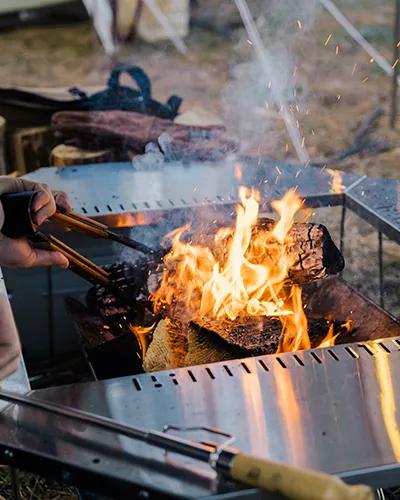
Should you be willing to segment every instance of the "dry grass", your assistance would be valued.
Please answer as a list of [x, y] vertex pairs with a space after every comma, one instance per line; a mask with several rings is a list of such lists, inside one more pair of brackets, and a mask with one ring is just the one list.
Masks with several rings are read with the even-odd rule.
[[[18, 472], [18, 477], [20, 484], [21, 500], [77, 500], [78, 498], [74, 488], [61, 485], [54, 481], [42, 478], [38, 476], [22, 472]], [[0, 466], [0, 500], [14, 500], [11, 484], [11, 475], [8, 467]]]

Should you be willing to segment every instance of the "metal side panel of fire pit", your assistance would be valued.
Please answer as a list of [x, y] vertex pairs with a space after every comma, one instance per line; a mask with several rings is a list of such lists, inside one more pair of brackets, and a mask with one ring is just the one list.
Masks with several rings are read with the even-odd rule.
[[357, 214], [391, 239], [400, 245], [400, 181], [392, 179], [379, 179], [369, 178], [364, 180], [346, 193], [346, 205]]
[[[157, 169], [142, 171], [135, 170], [130, 163], [115, 163], [56, 168], [43, 168], [29, 174], [24, 178], [48, 184], [52, 189], [63, 190], [69, 193], [72, 207], [76, 212], [99, 219], [114, 227], [127, 227], [135, 225], [154, 223], [175, 210], [184, 210], [203, 206], [229, 207], [237, 203], [237, 182], [234, 162], [227, 161], [223, 164], [196, 164], [168, 163]], [[268, 201], [280, 199], [288, 189], [297, 187], [300, 195], [305, 198], [308, 205], [316, 207], [342, 204], [344, 191], [360, 179], [357, 175], [326, 169], [322, 171], [318, 168], [281, 164], [277, 165], [268, 161], [246, 160], [243, 164], [243, 185], [259, 187], [263, 209], [268, 207]]]
[[[385, 340], [270, 356], [199, 366], [92, 383], [35, 391], [34, 396], [107, 416], [119, 421], [149, 429], [162, 430], [165, 425], [188, 426], [211, 426], [236, 435], [235, 447], [262, 457], [340, 475], [350, 483], [363, 482], [376, 487], [391, 487], [400, 483], [400, 417], [396, 409], [400, 386], [400, 339], [394, 338]], [[176, 456], [166, 455], [156, 448], [63, 419], [27, 409], [9, 408], [2, 416], [0, 423], [0, 448], [9, 452], [4, 455], [9, 463], [40, 471], [45, 468], [79, 485], [90, 479], [93, 487], [102, 488], [106, 480], [115, 494], [140, 489], [145, 499], [149, 491], [180, 498], [197, 498], [226, 491], [227, 486], [215, 483], [212, 474], [194, 462], [183, 462]], [[216, 439], [202, 433], [188, 434], [191, 439], [205, 440]]]

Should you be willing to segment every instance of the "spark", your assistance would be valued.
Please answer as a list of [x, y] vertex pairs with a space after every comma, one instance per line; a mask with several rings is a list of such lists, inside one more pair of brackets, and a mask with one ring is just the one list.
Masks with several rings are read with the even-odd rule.
[[322, 171], [325, 170], [326, 166], [327, 165], [325, 165], [321, 168], [320, 173], [324, 172]]
[[299, 124], [298, 120], [296, 120], [296, 124], [297, 128], [299, 128]]
[[315, 134], [314, 130], [311, 130], [312, 135], [315, 136]]
[[269, 108], [268, 102], [266, 100], [265, 105], [267, 111]]
[[279, 168], [277, 167], [279, 166], [275, 166], [275, 167], [279, 174], [281, 174], [281, 172]]
[[305, 113], [307, 115], [309, 115], [309, 109], [307, 109]]
[[286, 144], [286, 148], [285, 146], [286, 152], [288, 152], [289, 148], [289, 144]]
[[293, 76], [296, 76], [297, 68], [297, 66], [295, 66], [294, 69]]
[[358, 64], [356, 62], [355, 64], [352, 71], [351, 76], [353, 76], [357, 67]]
[[337, 96], [338, 101], [339, 99], [340, 101], [341, 96], [339, 93]]
[[305, 141], [305, 137], [303, 137], [302, 140], [302, 147], [304, 147]]
[[258, 147], [257, 151], [257, 155], [259, 155], [261, 150], [261, 144], [259, 144]]
[[279, 180], [279, 176], [276, 176], [275, 183], [276, 184], [278, 184]]
[[249, 40], [247, 40], [247, 43], [250, 45], [254, 44]]
[[294, 111], [292, 106], [289, 107], [291, 108], [289, 108], [292, 115], [294, 115]]
[[299, 20], [297, 20], [297, 23], [300, 30], [302, 27], [301, 21]]
[[270, 89], [272, 84], [272, 83], [270, 80], [268, 84], [268, 89]]
[[400, 47], [400, 40], [397, 44], [397, 47]]
[[261, 163], [261, 156], [258, 161], [258, 165], [262, 164]]
[[337, 45], [335, 49], [335, 52], [337, 56], [339, 52], [339, 46]]
[[330, 34], [327, 38], [324, 45], [326, 46], [329, 42], [332, 36], [332, 34]]
[[196, 192], [197, 188], [195, 188], [194, 187], [193, 192]]
[[361, 195], [364, 196], [365, 191], [362, 191]]
[[362, 82], [363, 83], [367, 82], [368, 81], [368, 77], [367, 77], [363, 79]]
[[307, 160], [307, 161], [304, 168], [307, 168], [310, 163], [310, 160]]
[[297, 106], [296, 104], [296, 109], [299, 113], [300, 111], [298, 104]]
[[376, 59], [372, 58], [370, 59], [370, 63], [374, 62], [375, 60]]
[[294, 88], [293, 93], [293, 94], [295, 98], [297, 94], [297, 90], [295, 89]]
[[302, 170], [298, 170], [295, 176], [296, 178], [300, 175], [301, 171]]
[[396, 59], [396, 60], [392, 66], [392, 69], [394, 69], [397, 65], [399, 61], [399, 59]]

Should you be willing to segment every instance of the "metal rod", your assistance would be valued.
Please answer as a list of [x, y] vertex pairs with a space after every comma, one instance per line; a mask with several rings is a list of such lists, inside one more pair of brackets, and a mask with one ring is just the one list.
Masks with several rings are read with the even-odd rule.
[[[342, 206], [341, 220], [340, 223], [340, 251], [343, 255], [344, 254], [345, 242], [345, 229], [346, 211], [346, 207], [344, 203]], [[340, 276], [342, 276], [342, 272], [341, 271]]]
[[48, 299], [48, 312], [49, 334], [49, 341], [48, 343], [49, 355], [51, 359], [55, 359], [54, 331], [54, 322], [53, 318], [54, 314], [53, 315], [54, 310], [53, 299], [53, 282], [52, 269], [50, 266], [47, 270], [47, 277]]
[[397, 116], [397, 93], [398, 83], [399, 65], [400, 43], [400, 0], [396, 0], [396, 5], [393, 41], [394, 45], [393, 62], [392, 90], [391, 91], [391, 110], [390, 125], [393, 130], [396, 124]]
[[380, 305], [383, 309], [384, 307], [384, 289], [383, 268], [383, 246], [382, 233], [378, 231], [378, 259], [379, 275], [380, 297]]
[[387, 74], [392, 75], [394, 72], [392, 66], [361, 34], [349, 21], [340, 11], [336, 6], [331, 0], [320, 0], [320, 2], [330, 13], [343, 27], [352, 37], [374, 60]]
[[133, 426], [117, 422], [109, 418], [84, 411], [67, 407], [56, 403], [39, 400], [28, 396], [2, 390], [0, 393], [0, 400], [8, 401], [7, 402], [37, 409], [63, 417], [69, 418], [108, 431], [120, 434], [130, 438], [138, 440], [157, 447], [205, 462], [209, 462], [211, 454], [210, 447], [161, 432], [155, 431], [149, 431]]
[[14, 500], [22, 500], [21, 494], [20, 487], [19, 479], [17, 470], [11, 467], [9, 467], [11, 479], [11, 483], [13, 494], [13, 496]]

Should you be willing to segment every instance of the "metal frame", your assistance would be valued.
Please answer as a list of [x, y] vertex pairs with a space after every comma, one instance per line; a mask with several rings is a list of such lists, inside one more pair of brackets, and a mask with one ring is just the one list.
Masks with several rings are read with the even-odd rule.
[[[146, 171], [136, 171], [130, 163], [117, 163], [65, 168], [45, 168], [30, 174], [25, 178], [49, 184], [52, 188], [64, 190], [71, 193], [73, 210], [94, 217], [114, 227], [129, 227], [139, 224], [155, 223], [165, 217], [173, 217], [176, 212], [213, 208], [225, 209], [228, 213], [238, 201], [236, 192], [239, 182], [235, 176], [237, 162], [242, 166], [243, 178], [240, 182], [250, 187], [257, 186], [261, 193], [262, 210], [270, 209], [270, 202], [280, 198], [288, 189], [296, 188], [308, 207], [342, 206], [342, 216], [340, 230], [340, 246], [343, 254], [344, 250], [346, 207], [351, 210], [378, 230], [378, 261], [380, 292], [380, 305], [384, 307], [383, 251], [382, 234], [400, 245], [400, 182], [392, 179], [376, 179], [324, 168], [284, 164], [267, 160], [259, 161], [249, 158], [238, 161], [230, 159], [221, 165], [172, 163], [164, 165], [160, 168]], [[144, 192], [143, 186], [157, 186], [149, 192]]]

